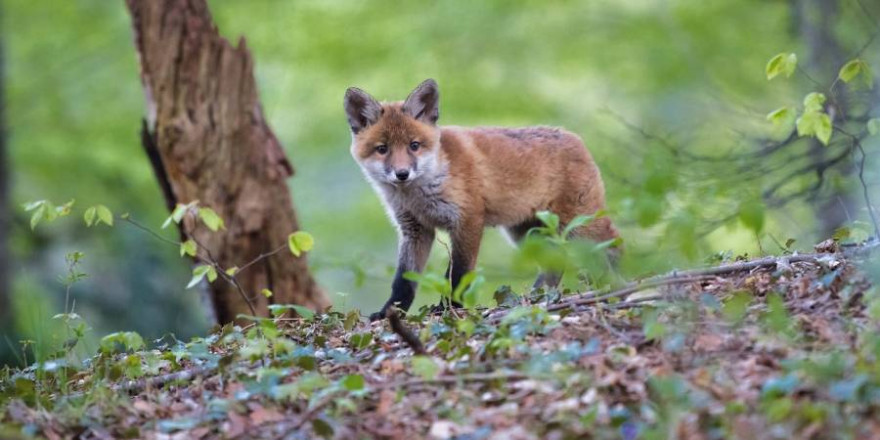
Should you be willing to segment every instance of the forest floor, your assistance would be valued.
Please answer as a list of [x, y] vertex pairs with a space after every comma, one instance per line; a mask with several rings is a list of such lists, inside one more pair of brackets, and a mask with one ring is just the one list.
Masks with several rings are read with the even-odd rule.
[[880, 438], [880, 295], [868, 280], [866, 248], [851, 247], [844, 252], [828, 241], [811, 254], [726, 262], [712, 268], [674, 273], [628, 285], [616, 291], [531, 299], [498, 292], [496, 309], [445, 316], [411, 316], [405, 324], [419, 335], [427, 354], [420, 355], [384, 322], [367, 323], [355, 313], [257, 320], [244, 328], [227, 326], [205, 338], [189, 342], [163, 341], [156, 349], [144, 350], [135, 336], [116, 334], [89, 363], [75, 368], [60, 361], [0, 375], [0, 438], [46, 437], [192, 439], [227, 438], [399, 438], [524, 439], [604, 438], [645, 439]]

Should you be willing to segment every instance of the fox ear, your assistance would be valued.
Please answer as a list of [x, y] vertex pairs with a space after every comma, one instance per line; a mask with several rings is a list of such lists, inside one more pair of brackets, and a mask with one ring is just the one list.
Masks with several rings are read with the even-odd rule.
[[364, 91], [354, 87], [352, 87], [346, 90], [344, 101], [344, 106], [349, 124], [353, 133], [356, 134], [371, 125], [377, 122], [382, 113], [382, 107], [374, 98]]
[[423, 82], [408, 96], [403, 105], [402, 110], [407, 114], [418, 120], [432, 124], [436, 124], [439, 117], [439, 91], [437, 83], [432, 79], [428, 79]]

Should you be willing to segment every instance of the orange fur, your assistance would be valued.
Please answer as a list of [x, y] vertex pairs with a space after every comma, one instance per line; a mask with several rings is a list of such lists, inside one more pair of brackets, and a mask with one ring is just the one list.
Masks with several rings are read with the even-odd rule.
[[[439, 113], [439, 94], [435, 82], [428, 80], [417, 88], [405, 102], [379, 103], [360, 90], [350, 89], [346, 96], [346, 107], [353, 133], [351, 152], [378, 191], [401, 231], [401, 268], [421, 271], [430, 246], [424, 244], [428, 235], [433, 241], [433, 229], [440, 228], [449, 231], [453, 244], [452, 278], [454, 286], [462, 274], [474, 268], [484, 228], [494, 226], [503, 227], [514, 240], [520, 239], [530, 227], [537, 226], [536, 213], [545, 210], [555, 212], [563, 225], [579, 215], [592, 214], [605, 207], [604, 186], [597, 165], [579, 137], [562, 129], [547, 127], [510, 128], [490, 127], [440, 127], [435, 124]], [[573, 231], [572, 236], [604, 241], [618, 237], [618, 231], [606, 216]], [[409, 177], [401, 182], [395, 175], [405, 170]], [[401, 223], [401, 217], [416, 226], [410, 227]]]

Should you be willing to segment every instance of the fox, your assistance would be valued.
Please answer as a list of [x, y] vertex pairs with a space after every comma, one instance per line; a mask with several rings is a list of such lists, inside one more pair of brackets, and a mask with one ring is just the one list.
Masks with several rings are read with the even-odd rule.
[[[370, 321], [382, 320], [393, 305], [406, 312], [414, 301], [417, 283], [403, 277], [408, 272], [423, 272], [438, 229], [447, 231], [451, 242], [451, 253], [446, 275], [454, 290], [467, 272], [474, 271], [485, 227], [499, 227], [513, 243], [520, 243], [532, 228], [543, 225], [535, 215], [542, 211], [550, 211], [558, 215], [563, 226], [579, 215], [592, 215], [605, 208], [605, 190], [599, 169], [580, 137], [561, 128], [537, 126], [519, 128], [439, 126], [439, 87], [435, 80], [427, 79], [416, 87], [404, 101], [380, 102], [359, 88], [351, 87], [345, 91], [344, 108], [352, 135], [350, 153], [382, 201], [399, 234], [397, 269], [392, 282], [390, 297], [381, 310], [370, 315]], [[595, 220], [571, 231], [569, 238], [583, 238], [601, 242], [619, 238], [619, 231], [607, 216], [600, 216]], [[540, 274], [535, 284], [555, 287], [559, 282], [559, 274]]]

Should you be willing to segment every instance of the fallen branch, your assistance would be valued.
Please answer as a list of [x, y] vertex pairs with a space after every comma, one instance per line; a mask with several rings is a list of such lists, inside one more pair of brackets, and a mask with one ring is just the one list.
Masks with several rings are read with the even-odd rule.
[[[636, 292], [657, 287], [692, 283], [706, 281], [720, 275], [749, 271], [760, 268], [775, 268], [778, 264], [805, 263], [819, 264], [824, 259], [837, 259], [849, 258], [868, 253], [880, 246], [880, 241], [875, 240], [872, 244], [860, 246], [855, 246], [836, 253], [815, 253], [763, 258], [713, 267], [680, 271], [674, 271], [668, 274], [631, 283], [619, 289], [611, 291], [601, 290], [590, 291], [569, 297], [562, 301], [546, 307], [548, 311], [557, 311], [567, 309], [576, 310], [578, 306], [593, 304], [611, 299], [624, 297]], [[485, 316], [487, 324], [497, 324], [509, 313], [510, 309], [490, 312]]]
[[392, 331], [398, 335], [406, 344], [410, 346], [415, 354], [420, 355], [425, 355], [426, 351], [417, 335], [412, 332], [412, 330], [405, 326], [402, 322], [396, 308], [394, 307], [389, 307], [386, 312], [386, 317], [390, 324]]

